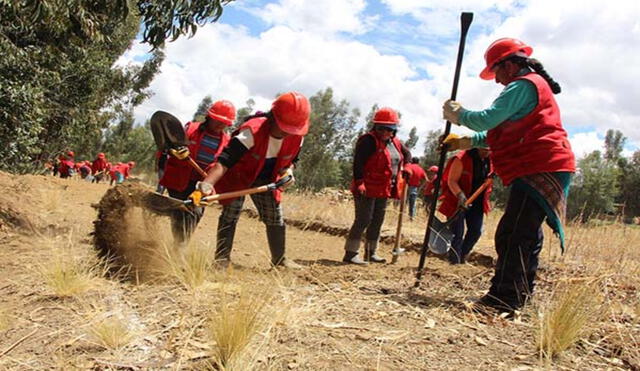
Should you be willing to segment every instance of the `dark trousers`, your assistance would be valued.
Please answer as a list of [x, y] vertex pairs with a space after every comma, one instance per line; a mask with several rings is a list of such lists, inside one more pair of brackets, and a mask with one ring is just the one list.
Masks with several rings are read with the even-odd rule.
[[[451, 229], [453, 234], [452, 245], [449, 255], [449, 261], [454, 264], [465, 262], [465, 259], [479, 239], [482, 233], [483, 219], [484, 215], [482, 202], [474, 202], [468, 210], [460, 212], [455, 218], [451, 225]], [[466, 235], [465, 232], [465, 222], [466, 224]]]
[[[204, 207], [195, 207], [189, 212], [181, 210], [173, 210], [171, 217], [171, 226], [175, 242], [180, 243], [187, 242], [196, 228], [204, 213]], [[191, 180], [184, 191], [179, 191], [168, 189], [169, 196], [182, 200], [187, 200], [189, 196], [195, 189], [196, 180]]]
[[512, 187], [504, 213], [498, 225], [495, 236], [495, 245], [498, 258], [495, 270], [495, 274], [491, 281], [491, 287], [489, 291], [489, 295], [514, 309], [520, 308], [533, 292], [535, 277], [539, 261], [539, 254], [543, 245], [543, 235], [541, 226], [546, 216], [545, 211], [535, 200], [523, 191]]
[[360, 240], [362, 235], [366, 231], [366, 241], [377, 241], [380, 235], [380, 231], [384, 220], [387, 204], [387, 198], [371, 198], [359, 195], [354, 196], [355, 208], [355, 219], [349, 232], [348, 239], [351, 240]]

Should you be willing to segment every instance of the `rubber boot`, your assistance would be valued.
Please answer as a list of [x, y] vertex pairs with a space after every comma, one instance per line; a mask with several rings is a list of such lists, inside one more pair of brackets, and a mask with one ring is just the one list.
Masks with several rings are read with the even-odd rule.
[[291, 269], [300, 269], [302, 267], [293, 261], [285, 257], [285, 241], [286, 239], [285, 226], [269, 225], [266, 228], [268, 242], [271, 253], [271, 262], [274, 267], [283, 267]]
[[378, 246], [378, 241], [376, 240], [370, 240], [365, 242], [365, 261], [375, 263], [386, 263], [386, 259], [383, 258], [377, 255], [376, 253]]
[[360, 258], [359, 253], [360, 244], [360, 240], [351, 239], [347, 239], [345, 246], [345, 255], [343, 258], [343, 262], [352, 264], [363, 265], [368, 264]]
[[235, 232], [237, 224], [236, 223], [230, 224], [223, 224], [219, 221], [217, 233], [217, 243], [216, 247], [215, 260], [221, 262], [229, 262], [232, 249]]

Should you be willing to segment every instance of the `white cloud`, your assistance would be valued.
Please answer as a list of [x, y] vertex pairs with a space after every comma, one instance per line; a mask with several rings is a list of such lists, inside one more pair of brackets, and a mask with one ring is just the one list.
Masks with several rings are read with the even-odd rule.
[[346, 32], [358, 34], [365, 32], [371, 19], [364, 18], [361, 14], [366, 5], [364, 0], [282, 0], [276, 3], [268, 4], [256, 14], [270, 25], [283, 25], [297, 31], [317, 32], [321, 33]]
[[406, 135], [412, 125], [424, 128], [440, 125], [439, 100], [432, 95], [428, 82], [423, 80], [412, 81], [416, 72], [403, 56], [382, 55], [373, 47], [364, 43], [327, 38], [313, 33], [296, 31], [283, 26], [274, 27], [256, 37], [249, 36], [247, 30], [220, 24], [203, 27], [192, 39], [181, 39], [168, 45], [166, 52], [167, 57], [160, 73], [150, 87], [156, 94], [135, 111], [139, 123], [159, 108], [171, 112], [183, 121], [189, 120], [203, 96], [210, 94], [215, 99], [230, 99], [239, 109], [249, 97], [257, 101], [256, 108], [266, 110], [277, 93], [292, 90], [298, 90], [309, 96], [326, 87], [332, 87], [337, 99], [346, 99], [365, 114], [374, 103], [391, 106], [402, 112], [404, 125], [400, 132]]
[[[215, 99], [229, 99], [240, 108], [249, 97], [256, 101], [256, 108], [266, 110], [277, 93], [295, 89], [309, 95], [329, 86], [333, 88], [337, 99], [345, 99], [365, 114], [374, 103], [398, 108], [403, 114], [402, 136], [414, 125], [422, 136], [429, 130], [443, 127], [441, 104], [450, 94], [454, 70], [460, 10], [476, 11], [468, 39], [458, 97], [467, 109], [482, 109], [489, 105], [502, 89], [501, 85], [479, 79], [478, 73], [484, 66], [483, 53], [495, 38], [508, 36], [520, 38], [534, 47], [534, 56], [542, 61], [550, 73], [563, 87], [563, 92], [557, 96], [567, 130], [591, 127], [595, 132], [576, 134], [571, 138], [575, 151], [581, 155], [599, 147], [597, 133], [603, 134], [609, 128], [621, 130], [633, 144], [640, 143], [640, 90], [634, 86], [640, 79], [640, 54], [634, 48], [640, 44], [640, 23], [637, 19], [640, 1], [617, 1], [615, 7], [608, 3], [538, 0], [525, 3], [513, 0], [494, 1], [474, 0], [447, 2], [408, 0], [382, 0], [393, 14], [378, 15], [402, 25], [406, 17], [413, 17], [419, 24], [418, 29], [444, 46], [424, 52], [425, 59], [418, 62], [379, 46], [387, 44], [383, 32], [369, 44], [352, 38], [367, 31], [371, 20], [365, 13], [367, 5], [364, 0], [333, 1], [282, 0], [250, 10], [270, 26], [261, 34], [247, 28], [218, 23], [201, 27], [193, 38], [181, 38], [168, 45], [166, 60], [159, 75], [150, 86], [155, 95], [136, 110], [136, 119], [141, 122], [158, 108], [175, 113], [182, 120], [190, 119], [201, 99], [208, 94]], [[137, 45], [119, 63], [133, 60], [146, 49]], [[404, 49], [416, 51], [426, 46], [412, 44], [409, 39]], [[419, 77], [419, 71], [426, 71], [428, 78]]]
[[569, 138], [575, 155], [578, 159], [583, 157], [588, 154], [596, 150], [603, 152], [604, 150], [604, 140], [598, 136], [597, 132], [594, 131], [590, 132], [579, 133], [574, 135]]
[[[561, 84], [563, 92], [556, 96], [562, 112], [564, 125], [569, 129], [587, 126], [596, 128], [599, 133], [611, 129], [618, 129], [635, 142], [640, 141], [640, 92], [635, 83], [640, 80], [640, 54], [635, 49], [635, 45], [640, 45], [640, 21], [637, 17], [640, 7], [640, 1], [616, 1], [615, 5], [605, 2], [587, 2], [572, 0], [559, 1], [551, 0], [537, 0], [527, 3], [523, 9], [500, 24], [489, 34], [476, 38], [470, 45], [465, 63], [467, 75], [474, 76], [475, 82], [468, 82], [486, 93], [486, 82], [481, 89], [477, 74], [484, 66], [483, 53], [490, 42], [500, 37], [517, 37], [534, 47], [534, 56], [542, 62], [551, 76]], [[469, 105], [479, 108], [486, 106], [487, 98], [483, 94], [469, 93], [465, 82], [464, 95], [469, 97]]]

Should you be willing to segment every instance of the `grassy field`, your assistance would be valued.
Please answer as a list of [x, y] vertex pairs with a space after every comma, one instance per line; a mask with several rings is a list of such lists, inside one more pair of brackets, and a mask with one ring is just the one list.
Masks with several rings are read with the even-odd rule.
[[[418, 255], [410, 252], [396, 264], [357, 267], [340, 264], [344, 237], [289, 226], [287, 234], [288, 255], [306, 267], [300, 271], [270, 270], [264, 225], [244, 214], [238, 226], [231, 269], [222, 269], [211, 262], [219, 208], [210, 206], [189, 247], [178, 251], [172, 244], [167, 217], [154, 217], [133, 208], [119, 233], [123, 241], [143, 252], [142, 270], [123, 281], [108, 274], [108, 266], [96, 258], [91, 234], [97, 211], [90, 206], [98, 202], [109, 187], [78, 181], [0, 173], [0, 267], [3, 279], [0, 283], [0, 369], [96, 369], [129, 370], [232, 369], [319, 370], [384, 369], [500, 369], [517, 370], [550, 369], [640, 369], [640, 228], [614, 223], [570, 224], [567, 229], [567, 252], [560, 256], [558, 241], [547, 229], [535, 301], [514, 321], [470, 312], [469, 304], [485, 292], [492, 274], [493, 233], [501, 212], [491, 212], [471, 262], [457, 267], [430, 256], [420, 289], [412, 289]], [[286, 217], [301, 221], [316, 221], [348, 229], [353, 218], [353, 202], [328, 195], [287, 194], [284, 203]], [[413, 222], [405, 222], [403, 239], [421, 241], [425, 222], [423, 213]], [[382, 233], [394, 234], [397, 210], [390, 206]], [[382, 245], [382, 253], [388, 257], [392, 246]]]

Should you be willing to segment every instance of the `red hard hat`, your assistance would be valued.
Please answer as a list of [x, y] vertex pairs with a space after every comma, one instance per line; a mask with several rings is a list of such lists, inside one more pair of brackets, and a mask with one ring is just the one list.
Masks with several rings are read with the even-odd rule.
[[437, 173], [439, 169], [438, 166], [431, 166], [429, 169], [430, 172], [434, 172]]
[[212, 104], [207, 113], [207, 116], [213, 119], [224, 123], [228, 126], [231, 126], [236, 117], [236, 110], [234, 106], [230, 101], [224, 100], [220, 100]]
[[105, 154], [103, 153], [98, 153], [97, 157], [103, 159], [105, 158]]
[[493, 42], [487, 49], [484, 57], [486, 62], [486, 66], [481, 72], [479, 76], [483, 79], [490, 80], [495, 77], [495, 72], [491, 69], [498, 63], [510, 56], [515, 55], [526, 57], [531, 56], [533, 49], [518, 39], [510, 38], [502, 38]]
[[309, 119], [311, 108], [308, 99], [303, 95], [297, 92], [289, 92], [279, 96], [273, 103], [271, 111], [278, 127], [283, 131], [292, 135], [303, 135], [307, 134], [309, 127]]
[[388, 107], [383, 107], [376, 111], [373, 118], [372, 122], [376, 125], [381, 125], [390, 127], [394, 129], [397, 124], [398, 126], [399, 121], [399, 117], [397, 112], [393, 109]]
[[68, 151], [67, 154], [67, 156], [72, 157], [74, 157], [74, 152], [72, 151]]
[[135, 167], [136, 163], [134, 161], [130, 161], [129, 163], [128, 161], [128, 164], [130, 167], [131, 168]]

